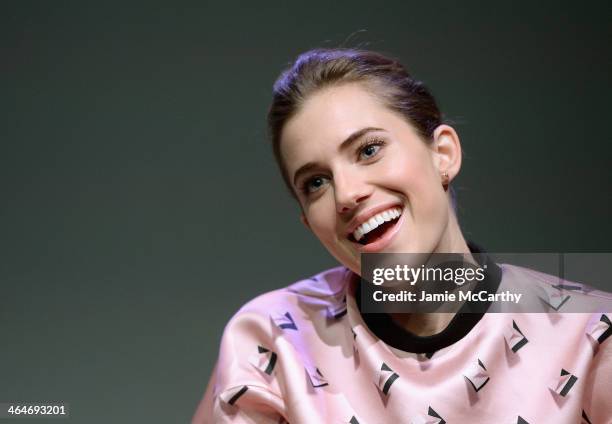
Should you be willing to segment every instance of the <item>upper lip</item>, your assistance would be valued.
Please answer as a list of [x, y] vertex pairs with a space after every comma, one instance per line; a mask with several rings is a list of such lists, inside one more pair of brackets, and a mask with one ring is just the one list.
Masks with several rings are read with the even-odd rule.
[[347, 237], [350, 237], [357, 228], [362, 224], [367, 221], [373, 216], [379, 213], [392, 208], [397, 207], [403, 209], [402, 203], [397, 202], [393, 202], [375, 206], [365, 210], [354, 217], [348, 224]]

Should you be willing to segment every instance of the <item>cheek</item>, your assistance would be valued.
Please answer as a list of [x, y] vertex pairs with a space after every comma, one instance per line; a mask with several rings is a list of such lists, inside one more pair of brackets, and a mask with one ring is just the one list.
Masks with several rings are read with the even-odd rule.
[[441, 182], [432, 166], [428, 155], [423, 155], [412, 158], [407, 155], [400, 160], [396, 159], [389, 166], [381, 167], [379, 174], [384, 182], [386, 187], [399, 193], [407, 197], [409, 207], [413, 214], [420, 215], [421, 221], [424, 214], [433, 219], [438, 219], [439, 211], [444, 209], [444, 193], [442, 189]]
[[326, 206], [324, 201], [315, 205], [311, 206], [306, 213], [306, 218], [307, 218], [312, 231], [318, 239], [322, 241], [333, 240], [335, 237], [335, 229], [334, 225], [335, 221], [335, 209]]
[[387, 182], [389, 186], [397, 191], [413, 195], [430, 191], [432, 177], [431, 170], [424, 161], [425, 159], [417, 159], [409, 159], [395, 160], [381, 169], [379, 175]]

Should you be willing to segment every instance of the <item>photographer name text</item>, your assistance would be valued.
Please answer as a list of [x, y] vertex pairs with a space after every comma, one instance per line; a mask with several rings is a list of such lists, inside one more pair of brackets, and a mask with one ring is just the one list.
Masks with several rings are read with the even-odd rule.
[[420, 292], [420, 298], [416, 293], [403, 290], [396, 293], [385, 293], [381, 290], [373, 291], [373, 300], [377, 302], [452, 302], [459, 301], [482, 302], [508, 302], [519, 303], [523, 294], [516, 294], [508, 291], [497, 293], [491, 293], [484, 290], [480, 291], [462, 291], [455, 293], [446, 291], [443, 293], [434, 293]]

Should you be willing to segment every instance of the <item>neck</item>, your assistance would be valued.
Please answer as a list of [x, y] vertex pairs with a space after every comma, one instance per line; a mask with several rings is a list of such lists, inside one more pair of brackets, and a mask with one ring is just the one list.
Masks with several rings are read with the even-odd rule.
[[434, 250], [434, 253], [451, 253], [470, 254], [469, 248], [460, 228], [457, 218], [451, 207], [449, 205], [449, 217], [447, 226], [438, 244]]

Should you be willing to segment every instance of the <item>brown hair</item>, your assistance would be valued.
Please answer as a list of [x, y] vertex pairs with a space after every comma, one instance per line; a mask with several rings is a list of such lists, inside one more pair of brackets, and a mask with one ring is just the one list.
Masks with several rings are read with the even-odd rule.
[[[299, 110], [305, 101], [313, 94], [322, 88], [345, 83], [360, 82], [383, 102], [389, 108], [399, 113], [411, 124], [426, 143], [431, 143], [433, 139], [433, 132], [444, 120], [433, 96], [423, 83], [413, 78], [397, 60], [376, 52], [357, 49], [336, 48], [334, 49], [315, 49], [300, 54], [291, 66], [282, 72], [273, 87], [273, 99], [267, 116], [268, 132], [272, 142], [273, 151], [286, 185], [293, 197], [297, 198], [281, 156], [280, 145], [283, 127]], [[452, 202], [455, 207], [455, 192], [450, 187]]]

